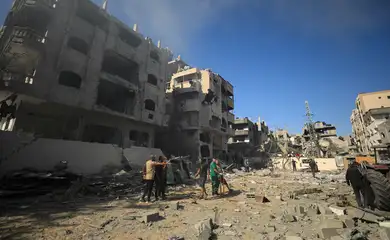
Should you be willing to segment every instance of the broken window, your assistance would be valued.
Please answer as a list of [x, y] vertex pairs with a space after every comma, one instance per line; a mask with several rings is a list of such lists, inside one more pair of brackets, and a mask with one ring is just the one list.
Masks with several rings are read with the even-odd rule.
[[152, 74], [149, 74], [148, 77], [148, 83], [152, 84], [153, 85], [157, 86], [157, 82], [158, 82], [157, 78]]
[[156, 50], [152, 50], [150, 53], [150, 57], [154, 60], [158, 62], [159, 62], [160, 58], [158, 52]]
[[69, 71], [62, 71], [59, 76], [59, 84], [62, 85], [79, 89], [81, 86], [82, 78], [77, 74], [73, 72]]
[[155, 111], [155, 102], [153, 100], [149, 99], [145, 100], [145, 109], [152, 111]]
[[134, 130], [131, 130], [129, 134], [129, 139], [132, 141], [137, 141], [138, 137], [138, 131]]
[[88, 44], [83, 40], [79, 38], [75, 37], [72, 37], [68, 39], [68, 47], [73, 49], [77, 51], [86, 55], [88, 54]]
[[98, 26], [99, 27], [103, 30], [107, 30], [108, 22], [105, 16], [100, 12], [100, 8], [96, 5], [89, 1], [79, 1], [79, 5], [77, 10], [76, 15], [85, 21], [94, 26]]
[[142, 40], [134, 33], [133, 33], [129, 30], [122, 28], [124, 27], [119, 27], [119, 37], [122, 41], [131, 46], [136, 48], [137, 47], [142, 43]]
[[138, 72], [139, 74], [139, 67], [137, 63], [121, 56], [120, 55], [110, 51], [107, 51], [104, 56], [103, 62], [102, 65], [102, 71], [115, 76], [122, 78], [122, 79], [132, 83], [138, 85], [139, 79]]
[[205, 96], [204, 101], [203, 99], [202, 104], [207, 104], [211, 105], [212, 103], [217, 101], [217, 97], [211, 89], [208, 89], [208, 93]]
[[210, 157], [210, 153], [209, 146], [207, 145], [202, 145], [200, 149], [202, 159], [204, 157]]
[[140, 140], [140, 145], [143, 147], [148, 147], [149, 145], [149, 134], [145, 132], [143, 132], [140, 136], [139, 142]]
[[208, 143], [210, 143], [210, 135], [207, 133], [200, 133], [199, 135], [200, 141]]
[[92, 142], [113, 144], [117, 144], [118, 146], [122, 146], [121, 132], [117, 129], [116, 128], [98, 125], [86, 125], [84, 129], [83, 136], [83, 141], [88, 142]]
[[104, 80], [100, 80], [100, 83], [98, 87], [98, 95], [96, 103], [98, 105], [104, 106], [114, 111], [127, 114], [132, 115], [136, 101], [135, 100], [135, 93], [127, 88], [120, 85], [115, 84], [109, 81]]

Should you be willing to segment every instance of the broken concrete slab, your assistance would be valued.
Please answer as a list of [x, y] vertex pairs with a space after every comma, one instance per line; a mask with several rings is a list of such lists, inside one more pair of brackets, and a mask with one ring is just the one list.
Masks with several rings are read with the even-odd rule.
[[285, 239], [288, 240], [302, 240], [302, 238], [297, 236], [293, 236], [287, 235]]
[[267, 203], [271, 201], [267, 198], [268, 197], [263, 196], [255, 196], [255, 200], [258, 202], [263, 203]]
[[179, 210], [180, 209], [180, 205], [179, 201], [176, 201], [171, 204], [171, 208], [175, 210]]
[[382, 227], [386, 228], [390, 228], [390, 221], [382, 221], [384, 222], [379, 222], [379, 226]]
[[390, 229], [382, 228], [384, 229], [379, 229], [378, 232], [380, 236], [380, 239], [383, 240], [390, 240]]
[[352, 228], [356, 226], [354, 225], [356, 225], [354, 220], [352, 219], [345, 219], [344, 221], [343, 219], [344, 228]]
[[331, 205], [333, 206], [329, 206], [329, 208], [332, 212], [338, 216], [346, 215], [346, 209], [342, 207], [337, 207], [339, 206]]
[[298, 205], [294, 207], [295, 213], [300, 214], [306, 214], [307, 212], [306, 207], [302, 205]]
[[288, 222], [296, 222], [297, 220], [297, 218], [293, 215], [289, 214], [285, 214], [284, 216], [283, 214], [282, 220], [287, 223]]
[[194, 226], [197, 231], [198, 239], [201, 240], [210, 240], [208, 239], [212, 236], [212, 232], [213, 224], [211, 219], [206, 219], [208, 220], [203, 220], [196, 224]]
[[320, 232], [318, 237], [324, 239], [331, 239], [331, 237], [338, 236], [339, 236], [339, 234], [337, 230], [339, 229], [337, 228], [322, 228]]
[[340, 229], [344, 228], [344, 224], [341, 220], [328, 218], [328, 219], [323, 220], [321, 223], [321, 227], [324, 228], [333, 228]]
[[143, 216], [142, 221], [142, 222], [146, 223], [153, 222], [160, 220], [161, 218], [159, 214], [159, 212], [151, 212], [153, 213], [148, 213]]

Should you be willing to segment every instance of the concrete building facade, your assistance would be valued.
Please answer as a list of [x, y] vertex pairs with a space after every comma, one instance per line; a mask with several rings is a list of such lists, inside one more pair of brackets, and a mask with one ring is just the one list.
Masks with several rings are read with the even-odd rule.
[[161, 48], [161, 44], [154, 44], [151, 39], [143, 37], [137, 30], [137, 26], [130, 28], [89, 0], [69, 0], [65, 1], [49, 0], [16, 0], [6, 19], [0, 43], [0, 51], [2, 62], [0, 90], [0, 101], [10, 96], [17, 96], [2, 102], [12, 110], [13, 118], [10, 113], [0, 121], [1, 130], [31, 132], [41, 137], [116, 144], [124, 147], [137, 146], [154, 146], [154, 137], [156, 128], [166, 125], [165, 112], [165, 91], [168, 72], [168, 62], [172, 60], [172, 53], [167, 49]]
[[[337, 135], [337, 131], [335, 126], [334, 125], [319, 121], [318, 121], [314, 123], [314, 130], [317, 135], [319, 139], [329, 137], [336, 137]], [[305, 126], [303, 129], [303, 137], [306, 141], [310, 139], [310, 133], [306, 125]]]
[[249, 118], [245, 117], [246, 118], [236, 118], [232, 126], [234, 135], [230, 137], [228, 142], [229, 144], [229, 151], [234, 152], [239, 152], [247, 154], [256, 147], [259, 147], [260, 139], [260, 133], [257, 124], [252, 122]]
[[[234, 108], [234, 97], [233, 86], [221, 76], [208, 69], [202, 69], [187, 67], [186, 69], [178, 68], [177, 72], [173, 74], [170, 83], [170, 87], [167, 91], [167, 103], [166, 112], [169, 119], [168, 129], [166, 133], [161, 133], [160, 148], [165, 149], [170, 153], [176, 155], [191, 155], [193, 161], [197, 161], [200, 157], [213, 157], [226, 158], [228, 137], [232, 134], [232, 126], [234, 119], [233, 113], [231, 112]], [[177, 64], [172, 62], [169, 64]]]
[[355, 104], [356, 104], [356, 108], [352, 112], [350, 119], [352, 126], [353, 136], [355, 144], [356, 143], [358, 151], [364, 153], [369, 153], [373, 151], [373, 146], [382, 145], [382, 140], [380, 132], [378, 130], [379, 125], [389, 120], [390, 114], [390, 90], [386, 90], [384, 91], [375, 92], [367, 93], [362, 93], [357, 96]]

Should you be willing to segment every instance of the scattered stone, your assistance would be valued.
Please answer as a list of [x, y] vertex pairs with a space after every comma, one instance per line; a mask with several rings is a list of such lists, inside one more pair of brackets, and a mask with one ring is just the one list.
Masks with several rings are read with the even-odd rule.
[[297, 205], [299, 206], [295, 206], [294, 210], [295, 208], [295, 213], [301, 214], [305, 214], [306, 212], [306, 210], [304, 206], [302, 205]]
[[335, 206], [330, 206], [329, 208], [332, 212], [338, 216], [341, 216], [346, 214], [346, 209], [341, 207]]
[[339, 236], [339, 233], [337, 232], [338, 228], [322, 228], [319, 235], [319, 238], [325, 239], [329, 239], [334, 236]]
[[345, 228], [351, 228], [355, 227], [355, 221], [352, 219], [347, 219], [343, 221], [344, 227]]
[[257, 202], [263, 203], [267, 203], [271, 201], [266, 197], [264, 196], [256, 196], [255, 198]]
[[355, 229], [353, 229], [350, 234], [350, 240], [368, 240], [367, 236], [368, 234], [368, 232], [360, 232], [359, 230]]
[[344, 228], [344, 223], [342, 221], [335, 219], [329, 219], [331, 218], [327, 219], [323, 221], [322, 222], [321, 226], [323, 227], [321, 228], [331, 228], [340, 229]]
[[180, 205], [179, 201], [176, 201], [172, 203], [171, 208], [175, 210], [179, 210], [180, 209]]
[[73, 231], [68, 229], [65, 231], [66, 236], [67, 235], [69, 235], [73, 233]]
[[286, 214], [284, 215], [283, 216], [282, 220], [287, 223], [288, 222], [296, 222], [297, 220], [295, 216], [294, 215]]
[[159, 212], [152, 212], [154, 213], [149, 213], [144, 215], [143, 218], [142, 222], [147, 223], [158, 221], [160, 218]]
[[213, 224], [211, 219], [206, 219], [208, 220], [204, 220], [198, 223], [194, 226], [197, 231], [198, 237], [199, 240], [209, 240], [209, 239], [212, 235], [212, 230]]
[[283, 196], [281, 195], [279, 195], [274, 198], [277, 200], [284, 201]]
[[379, 222], [379, 226], [381, 227], [390, 228], [390, 221], [385, 221], [383, 222]]
[[225, 231], [224, 234], [226, 236], [236, 236], [236, 233], [232, 231]]
[[267, 225], [265, 226], [266, 230], [267, 233], [272, 232], [276, 232], [276, 227], [273, 225]]
[[237, 212], [241, 212], [240, 209], [236, 209], [233, 211]]
[[232, 227], [232, 224], [230, 223], [223, 223], [222, 226], [226, 227], [230, 227], [228, 228]]

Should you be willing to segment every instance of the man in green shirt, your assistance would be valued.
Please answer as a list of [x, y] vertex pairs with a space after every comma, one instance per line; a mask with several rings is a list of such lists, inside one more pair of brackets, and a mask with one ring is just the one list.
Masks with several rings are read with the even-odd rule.
[[219, 177], [220, 171], [219, 173], [218, 161], [217, 159], [213, 159], [212, 163], [210, 165], [210, 175], [212, 183], [212, 195], [219, 195], [218, 193], [219, 183], [220, 185]]

